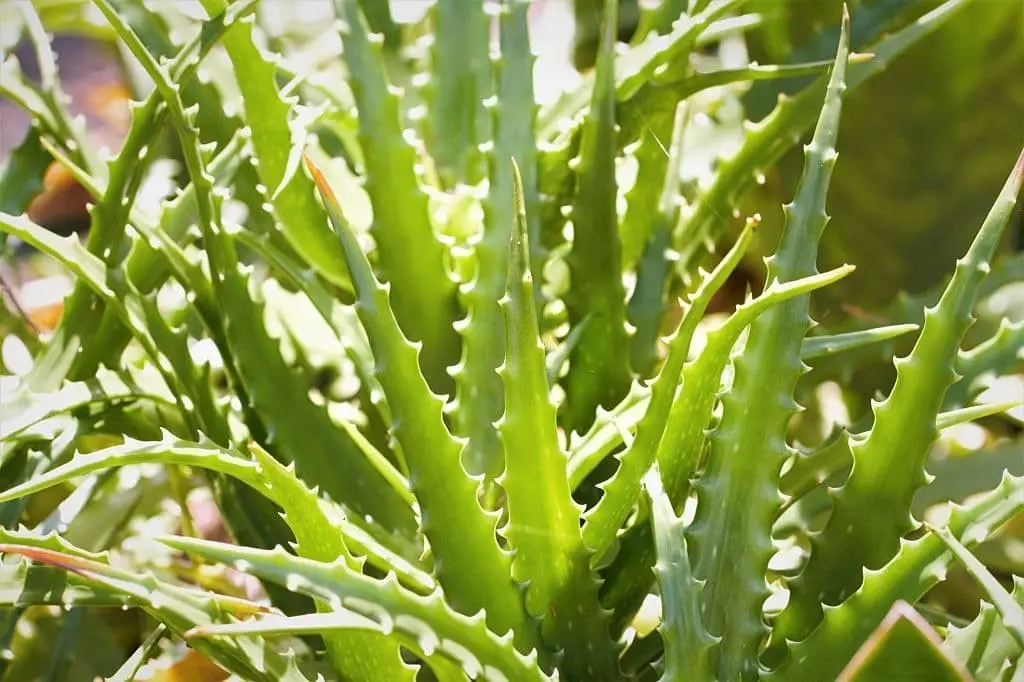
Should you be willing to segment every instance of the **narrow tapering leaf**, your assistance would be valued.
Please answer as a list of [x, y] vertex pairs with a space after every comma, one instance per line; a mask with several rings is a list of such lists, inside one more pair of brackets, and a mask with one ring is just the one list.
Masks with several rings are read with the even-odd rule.
[[[196, 592], [155, 578], [150, 574], [140, 574], [83, 556], [70, 547], [59, 549], [52, 547], [53, 543], [38, 538], [14, 535], [0, 531], [0, 553], [19, 554], [38, 562], [57, 567], [72, 573], [104, 590], [123, 594], [142, 606], [152, 617], [164, 623], [177, 635], [184, 636], [194, 627], [229, 622], [229, 614], [247, 615], [262, 612], [264, 608], [254, 603]], [[218, 638], [193, 641], [195, 648], [225, 668], [247, 679], [263, 681], [287, 680], [291, 682], [306, 682], [306, 678], [295, 668], [291, 659], [271, 649], [265, 648], [264, 643], [256, 639]]]
[[[797, 382], [806, 367], [800, 358], [803, 339], [810, 325], [809, 296], [801, 296], [774, 307], [752, 323], [744, 353], [735, 360], [733, 385], [722, 401], [722, 418], [711, 439], [707, 468], [699, 486], [699, 501], [692, 531], [697, 577], [706, 580], [704, 610], [709, 630], [723, 639], [716, 649], [716, 675], [728, 680], [757, 678], [757, 659], [748, 653], [757, 650], [767, 630], [762, 617], [762, 606], [769, 593], [764, 574], [774, 550], [770, 533], [775, 510], [781, 502], [776, 486], [780, 470], [792, 451], [786, 440], [788, 422], [798, 409], [793, 397]], [[837, 154], [835, 150], [849, 49], [849, 17], [844, 8], [843, 25], [835, 64], [815, 134], [805, 150], [805, 167], [793, 202], [785, 206], [786, 226], [776, 254], [768, 260], [767, 287], [815, 274], [818, 245], [828, 220], [824, 203]]]
[[861, 567], [876, 568], [884, 564], [897, 551], [899, 538], [917, 525], [910, 513], [914, 493], [926, 482], [925, 463], [931, 445], [939, 435], [935, 424], [946, 392], [956, 379], [954, 367], [964, 334], [972, 322], [972, 311], [979, 284], [984, 278], [1024, 182], [1024, 150], [965, 257], [958, 261], [952, 278], [936, 306], [926, 310], [921, 334], [909, 356], [895, 360], [897, 378], [889, 397], [873, 406], [874, 420], [870, 433], [852, 440], [851, 449], [854, 465], [846, 484], [833, 492], [833, 511], [824, 532], [812, 539], [811, 557], [801, 575], [792, 582], [790, 602], [777, 621], [775, 636], [801, 640], [821, 618], [821, 603], [836, 604], [859, 585]]
[[665, 642], [664, 670], [661, 682], [682, 682], [686, 680], [713, 680], [711, 650], [717, 639], [709, 634], [704, 626], [700, 603], [703, 583], [694, 577], [685, 538], [683, 519], [675, 514], [672, 504], [662, 486], [660, 473], [656, 466], [645, 478], [645, 486], [651, 502], [651, 516], [657, 559], [654, 569], [660, 588], [663, 612], [662, 621], [659, 629]]
[[533, 632], [510, 572], [510, 557], [498, 546], [495, 536], [497, 517], [483, 510], [477, 498], [477, 480], [468, 475], [461, 462], [463, 441], [452, 436], [443, 419], [443, 400], [429, 389], [418, 364], [419, 349], [405, 338], [392, 310], [388, 286], [378, 282], [354, 233], [343, 216], [332, 191], [317, 167], [307, 157], [307, 163], [342, 242], [357, 294], [356, 310], [368, 334], [380, 379], [393, 413], [393, 432], [404, 451], [410, 471], [409, 483], [421, 509], [422, 527], [435, 558], [437, 576], [453, 607], [467, 615], [485, 608], [489, 624], [497, 633], [514, 630], [520, 644], [532, 646]]
[[[238, 547], [221, 543], [181, 538], [163, 538], [162, 542], [190, 554], [234, 566], [327, 602], [336, 610], [345, 609], [372, 620], [381, 630], [400, 633], [403, 644], [422, 654], [441, 653], [462, 664], [471, 677], [484, 676], [490, 678], [500, 675], [508, 679], [547, 680], [536, 664], [535, 655], [525, 656], [516, 651], [509, 638], [500, 638], [486, 628], [482, 614], [471, 617], [457, 613], [448, 606], [440, 591], [423, 597], [404, 590], [391, 576], [380, 580], [352, 572], [341, 563], [323, 563], [292, 556], [281, 550], [270, 552]], [[192, 633], [202, 639], [203, 629]], [[329, 618], [319, 617], [321, 621], [329, 622]]]
[[380, 569], [393, 571], [402, 583], [414, 591], [429, 592], [436, 584], [422, 569], [405, 558], [387, 549], [376, 539], [351, 522], [337, 507], [318, 497], [296, 478], [294, 472], [275, 460], [271, 462], [268, 455], [257, 446], [250, 446], [256, 460], [250, 460], [233, 451], [224, 449], [208, 441], [192, 442], [179, 439], [166, 432], [160, 441], [133, 441], [88, 453], [76, 454], [70, 461], [0, 493], [0, 501], [8, 501], [37, 493], [90, 474], [117, 467], [153, 463], [173, 464], [223, 473], [261, 493], [284, 510], [288, 524], [302, 525], [294, 530], [299, 543], [309, 545], [309, 551], [321, 556], [348, 547], [355, 556], [365, 556], [371, 564]]
[[558, 439], [555, 408], [550, 400], [544, 354], [533, 295], [533, 279], [530, 268], [525, 204], [518, 170], [513, 173], [517, 226], [511, 237], [507, 291], [500, 304], [505, 316], [505, 361], [500, 372], [504, 384], [505, 412], [497, 426], [506, 452], [506, 471], [499, 480], [507, 495], [510, 520], [503, 531], [515, 552], [512, 568], [514, 580], [525, 584], [526, 607], [531, 616], [542, 618], [545, 638], [554, 648], [565, 650], [565, 674], [601, 680], [616, 671], [615, 648], [608, 636], [607, 620], [597, 600], [597, 584], [589, 568], [589, 558], [580, 533], [580, 511], [571, 495], [566, 470], [565, 456]]
[[570, 271], [571, 286], [565, 298], [570, 324], [578, 325], [585, 316], [589, 316], [588, 326], [570, 357], [570, 370], [565, 382], [566, 394], [563, 421], [566, 430], [582, 433], [592, 424], [597, 406], [610, 408], [622, 399], [628, 390], [630, 378], [625, 308], [625, 292], [621, 275], [621, 255], [616, 204], [614, 68], [619, 0], [604, 2], [603, 31], [590, 107], [584, 121], [578, 160], [577, 190], [572, 210], [573, 244], [566, 261]]
[[[465, 463], [471, 473], [483, 473], [490, 479], [500, 474], [504, 463], [503, 451], [493, 424], [503, 413], [504, 399], [501, 381], [496, 372], [504, 358], [504, 319], [497, 302], [504, 294], [508, 269], [508, 245], [516, 220], [511, 166], [507, 160], [514, 157], [520, 165], [526, 202], [532, 207], [536, 205], [536, 152], [533, 131], [535, 112], [532, 71], [534, 59], [531, 53], [526, 19], [527, 3], [515, 2], [502, 8], [500, 17], [501, 55], [494, 65], [497, 91], [497, 105], [493, 107], [494, 148], [488, 155], [489, 182], [488, 193], [483, 203], [484, 215], [483, 233], [474, 246], [475, 277], [460, 292], [468, 316], [459, 325], [463, 353], [461, 362], [454, 372], [457, 400], [451, 408], [455, 431], [467, 439]], [[531, 259], [535, 268], [540, 257], [532, 241], [538, 222], [528, 216], [531, 227]]]
[[[224, 44], [233, 67], [242, 97], [246, 124], [250, 132], [256, 170], [261, 183], [267, 188], [267, 199], [272, 204], [284, 235], [300, 255], [333, 282], [345, 287], [350, 285], [340, 248], [330, 229], [323, 211], [316, 202], [315, 191], [308, 177], [298, 169], [289, 169], [289, 156], [294, 146], [290, 124], [295, 101], [286, 100], [280, 93], [273, 58], [261, 51], [254, 39], [254, 26], [252, 22], [245, 22], [230, 30], [224, 38]], [[226, 0], [203, 0], [203, 6], [211, 15], [220, 14], [230, 5]]]
[[340, 33], [359, 116], [359, 138], [365, 158], [365, 187], [373, 207], [372, 233], [376, 244], [381, 279], [394, 285], [393, 303], [395, 314], [406, 337], [423, 344], [421, 362], [425, 376], [435, 391], [449, 392], [451, 380], [445, 370], [458, 359], [459, 339], [454, 330], [456, 285], [446, 270], [446, 250], [434, 233], [427, 199], [416, 176], [416, 150], [407, 142], [400, 113], [400, 99], [386, 76], [379, 38], [369, 33], [357, 0], [333, 0], [340, 23]]
[[669, 344], [669, 353], [659, 374], [652, 384], [651, 395], [646, 411], [638, 424], [636, 437], [618, 459], [619, 466], [614, 476], [599, 486], [605, 492], [597, 505], [587, 513], [583, 539], [598, 559], [607, 551], [617, 532], [639, 495], [643, 477], [652, 464], [664, 431], [674, 397], [679, 386], [680, 375], [689, 353], [691, 342], [712, 298], [742, 259], [753, 238], [753, 224], [749, 223], [740, 238], [719, 265], [705, 280], [689, 302], [681, 322]]

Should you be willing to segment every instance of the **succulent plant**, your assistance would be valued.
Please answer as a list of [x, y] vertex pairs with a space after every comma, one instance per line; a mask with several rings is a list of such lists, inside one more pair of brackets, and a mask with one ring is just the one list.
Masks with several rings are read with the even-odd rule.
[[[617, 1], [604, 2], [595, 68], [555, 102], [538, 107], [526, 1], [483, 4], [437, 0], [419, 25], [397, 25], [382, 0], [333, 0], [340, 59], [307, 72], [285, 59], [287, 38], [263, 35], [255, 1], [202, 0], [205, 21], [136, 0], [92, 0], [102, 17], [154, 86], [133, 108], [129, 131], [118, 154], [104, 160], [67, 110], [47, 36], [31, 4], [20, 15], [43, 68], [36, 85], [6, 58], [0, 92], [32, 114], [33, 126], [0, 175], [0, 230], [49, 255], [76, 277], [59, 324], [22, 368], [5, 355], [0, 452], [1, 641], [12, 653], [39, 647], [17, 627], [61, 606], [54, 662], [70, 656], [86, 615], [104, 607], [139, 609], [149, 623], [109, 679], [132, 680], [149, 660], [204, 661], [243, 680], [820, 680], [898, 679], [908, 664], [932, 679], [1018, 680], [1024, 673], [1024, 615], [1019, 571], [1011, 595], [976, 549], [1024, 510], [1024, 469], [991, 449], [976, 456], [978, 478], [941, 475], [924, 518], [914, 499], [929, 488], [940, 431], [977, 419], [1014, 423], [1016, 403], [977, 400], [993, 377], [1013, 374], [1024, 349], [1021, 322], [1005, 321], [977, 346], [960, 350], [977, 308], [1000, 284], [1019, 278], [1020, 258], [995, 259], [1024, 179], [1023, 152], [950, 280], [928, 302], [906, 297], [892, 323], [821, 331], [811, 317], [810, 294], [849, 275], [851, 265], [819, 273], [817, 264], [844, 98], [972, 2], [949, 0], [892, 33], [882, 12], [857, 27], [866, 52], [851, 53], [849, 13], [838, 22], [836, 56], [825, 62], [729, 67], [711, 55], [760, 20], [740, 0], [640, 3], [640, 32], [628, 49], [617, 45]], [[803, 173], [777, 246], [765, 245], [767, 280], [710, 325], [708, 314], [758, 236], [758, 216], [729, 218], [759, 175], [808, 134]], [[51, 159], [70, 171], [95, 200], [86, 240], [50, 233], [23, 213]], [[823, 385], [879, 358], [895, 367], [895, 382], [866, 418], [818, 429]], [[759, 122], [728, 128], [735, 85], [796, 76], [813, 79]], [[135, 201], [165, 131], [173, 133], [187, 182], [154, 207]], [[958, 565], [989, 601], [971, 623], [922, 601]], [[704, 179], [683, 177], [698, 118], [720, 118]], [[210, 540], [189, 503], [206, 492], [230, 537]], [[3, 680], [26, 674], [14, 653], [0, 662]], [[996, 440], [1024, 465], [1019, 435]], [[259, 579], [255, 595], [238, 586], [240, 573]], [[893, 354], [898, 338], [914, 340], [905, 355]], [[180, 529], [158, 507], [171, 500]], [[169, 638], [192, 653], [160, 649]]]

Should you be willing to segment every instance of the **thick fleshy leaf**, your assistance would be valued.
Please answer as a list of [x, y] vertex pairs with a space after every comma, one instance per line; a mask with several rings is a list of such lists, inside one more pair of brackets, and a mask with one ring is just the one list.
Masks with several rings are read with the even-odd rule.
[[[230, 615], [243, 616], [264, 612], [265, 608], [257, 604], [199, 592], [165, 582], [148, 575], [113, 567], [96, 557], [91, 557], [56, 539], [0, 532], [0, 553], [21, 555], [32, 560], [76, 575], [79, 579], [107, 592], [119, 594], [137, 604], [183, 638], [193, 627], [229, 622]], [[295, 668], [292, 660], [266, 647], [258, 639], [196, 639], [192, 643], [194, 647], [230, 671], [252, 680], [305, 682], [306, 678]]]
[[[709, 630], [723, 639], [716, 649], [716, 675], [728, 679], [753, 679], [757, 673], [756, 659], [748, 653], [758, 649], [767, 630], [761, 617], [762, 606], [769, 593], [764, 577], [774, 549], [771, 534], [772, 519], [780, 501], [776, 485], [783, 464], [792, 453], [785, 439], [786, 425], [799, 408], [793, 397], [797, 382], [806, 368], [800, 358], [803, 339], [810, 325], [808, 295], [779, 304], [752, 323], [744, 352], [735, 359], [732, 389], [722, 398], [722, 418], [711, 438], [707, 467], [699, 485], [699, 501], [692, 529], [696, 576], [706, 581], [704, 607]], [[844, 8], [843, 25], [835, 64], [812, 141], [805, 149], [805, 170], [793, 201], [785, 206], [787, 227], [775, 255], [768, 260], [768, 286], [815, 274], [818, 244], [828, 221], [825, 207], [831, 172], [837, 160], [836, 145], [849, 49], [849, 17]]]
[[665, 642], [664, 672], [661, 679], [665, 682], [676, 680], [704, 680], [713, 678], [711, 648], [718, 640], [705, 630], [700, 602], [704, 583], [694, 578], [685, 539], [683, 518], [677, 516], [661, 482], [661, 475], [656, 466], [645, 478], [645, 486], [651, 499], [651, 518], [657, 555], [654, 571], [659, 583], [664, 614], [659, 629]]
[[970, 676], [961, 663], [952, 658], [943, 645], [942, 640], [925, 620], [907, 602], [899, 601], [892, 608], [840, 675], [836, 682], [867, 682], [884, 679], [903, 679], [909, 677], [920, 677], [937, 682], [971, 682]]
[[[468, 470], [492, 478], [500, 474], [504, 465], [503, 449], [493, 426], [504, 410], [504, 396], [501, 380], [496, 371], [504, 359], [504, 320], [498, 301], [505, 292], [508, 268], [508, 244], [515, 227], [516, 215], [510, 159], [514, 158], [520, 169], [525, 199], [530, 208], [528, 219], [532, 267], [540, 274], [544, 255], [537, 247], [539, 243], [537, 212], [537, 154], [533, 131], [535, 112], [532, 72], [534, 61], [530, 48], [527, 20], [528, 2], [515, 1], [502, 7], [499, 22], [501, 57], [494, 63], [497, 105], [493, 107], [494, 149], [488, 154], [489, 178], [488, 194], [483, 201], [484, 219], [483, 233], [474, 244], [475, 275], [459, 292], [468, 315], [458, 326], [462, 341], [462, 361], [452, 372], [456, 385], [456, 400], [450, 407], [453, 425], [457, 433], [468, 440], [464, 459]], [[537, 285], [534, 294], [540, 299], [540, 289]]]
[[604, 679], [616, 670], [614, 643], [609, 639], [606, 616], [597, 600], [597, 583], [590, 569], [590, 557], [580, 532], [580, 509], [572, 498], [557, 430], [556, 410], [550, 400], [543, 346], [540, 338], [530, 266], [525, 203], [518, 169], [513, 174], [517, 224], [511, 239], [506, 292], [500, 303], [505, 317], [505, 360], [499, 372], [504, 385], [505, 411], [497, 425], [506, 456], [506, 469], [499, 482], [506, 493], [509, 519], [503, 531], [514, 551], [511, 576], [524, 586], [527, 613], [542, 620], [545, 639], [556, 649], [565, 651], [565, 673], [590, 679]]
[[570, 323], [573, 327], [588, 317], [588, 326], [570, 355], [570, 371], [564, 382], [566, 395], [561, 422], [567, 431], [584, 432], [592, 425], [597, 407], [611, 408], [626, 395], [631, 377], [628, 359], [629, 339], [626, 327], [625, 291], [621, 275], [621, 252], [616, 205], [617, 186], [615, 172], [615, 82], [614, 73], [618, 0], [604, 2], [603, 33], [591, 101], [582, 128], [577, 170], [577, 189], [572, 208], [573, 237], [572, 248], [566, 258], [571, 284], [564, 298]]
[[356, 310], [368, 335], [377, 367], [377, 373], [393, 412], [393, 433], [404, 451], [410, 472], [409, 483], [420, 507], [423, 529], [435, 558], [437, 578], [454, 608], [462, 613], [475, 613], [484, 608], [491, 627], [497, 632], [515, 631], [519, 645], [532, 647], [535, 629], [527, 617], [521, 596], [511, 577], [511, 557], [498, 546], [495, 535], [497, 516], [484, 510], [477, 498], [478, 481], [468, 475], [462, 464], [463, 441], [453, 436], [445, 425], [442, 399], [430, 389], [419, 366], [419, 347], [406, 339], [392, 310], [389, 285], [382, 285], [377, 279], [324, 176], [307, 157], [307, 163], [343, 245], [357, 295]]
[[[515, 650], [510, 637], [500, 638], [486, 628], [483, 613], [472, 618], [456, 613], [445, 602], [439, 591], [423, 597], [406, 591], [391, 577], [379, 580], [353, 572], [340, 563], [322, 563], [294, 557], [281, 550], [270, 552], [242, 548], [220, 543], [182, 538], [163, 538], [164, 543], [188, 553], [228, 564], [274, 581], [327, 602], [336, 610], [346, 610], [362, 616], [361, 627], [369, 619], [380, 631], [400, 634], [405, 645], [422, 654], [441, 653], [460, 663], [473, 678], [482, 672], [490, 677], [500, 673], [508, 679], [547, 680], [536, 664], [536, 655], [524, 656]], [[352, 626], [332, 614], [306, 617], [319, 627], [330, 626], [332, 620], [343, 628]], [[203, 635], [202, 627], [192, 635]]]
[[[779, 668], [761, 676], [767, 682], [796, 682], [818, 677], [828, 679], [837, 675], [897, 600], [915, 603], [930, 589], [941, 581], [955, 560], [939, 537], [928, 534], [914, 541], [903, 540], [895, 557], [879, 570], [865, 569], [861, 586], [840, 605], [826, 607], [822, 621], [804, 641], [790, 644], [789, 655]], [[1024, 479], [1006, 476], [996, 489], [962, 507], [952, 506], [947, 528], [962, 543], [971, 546], [985, 538], [1024, 509]]]
[[956, 379], [954, 366], [964, 334], [972, 322], [972, 311], [980, 283], [988, 272], [998, 244], [1013, 211], [1024, 177], [1024, 154], [1023, 150], [968, 253], [958, 261], [953, 276], [936, 306], [925, 311], [925, 324], [910, 355], [894, 360], [898, 377], [887, 399], [873, 405], [874, 423], [869, 434], [852, 439], [850, 449], [855, 464], [845, 484], [831, 493], [834, 508], [824, 531], [812, 539], [811, 556], [804, 571], [790, 585], [791, 595], [789, 603], [776, 622], [775, 638], [801, 639], [820, 621], [822, 605], [839, 603], [861, 581], [861, 567], [879, 568], [896, 552], [900, 538], [917, 525], [910, 514], [914, 494], [925, 482], [925, 465], [930, 446], [937, 437], [936, 420], [946, 391]]
[[387, 78], [379, 42], [369, 33], [360, 3], [355, 0], [334, 0], [335, 11], [340, 21], [340, 33], [359, 116], [359, 138], [365, 161], [365, 187], [373, 207], [372, 234], [376, 243], [381, 279], [394, 286], [393, 303], [396, 317], [406, 337], [424, 344], [420, 364], [433, 390], [447, 393], [452, 385], [446, 369], [458, 359], [459, 339], [454, 329], [456, 294], [455, 283], [446, 270], [446, 250], [433, 231], [427, 196], [420, 186], [416, 173], [416, 151], [404, 137], [399, 98]]

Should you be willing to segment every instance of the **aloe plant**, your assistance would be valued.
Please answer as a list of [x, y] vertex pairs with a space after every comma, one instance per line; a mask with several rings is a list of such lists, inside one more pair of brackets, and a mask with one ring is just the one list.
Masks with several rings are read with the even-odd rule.
[[[878, 20], [863, 29], [864, 53], [851, 53], [849, 13], [821, 34], [838, 37], [834, 60], [736, 68], [723, 63], [715, 48], [763, 19], [745, 0], [643, 3], [640, 33], [628, 48], [616, 43], [618, 2], [604, 2], [596, 66], [575, 89], [542, 108], [535, 97], [527, 1], [511, 0], [461, 13], [459, 3], [439, 0], [418, 26], [394, 23], [383, 0], [334, 0], [331, 36], [342, 52], [308, 72], [268, 49], [258, 3], [204, 0], [205, 22], [134, 0], [92, 0], [102, 19], [152, 83], [117, 156], [99, 162], [69, 116], [42, 23], [30, 4], [20, 14], [47, 76], [36, 86], [6, 59], [1, 91], [33, 115], [35, 124], [0, 174], [0, 230], [42, 251], [77, 279], [58, 326], [21, 367], [13, 335], [6, 345], [0, 420], [0, 631], [2, 680], [24, 679], [47, 643], [30, 633], [43, 622], [60, 633], [52, 661], [78, 660], [84, 617], [138, 610], [147, 624], [114, 664], [68, 672], [133, 680], [151, 662], [185, 668], [190, 654], [237, 680], [460, 680], [858, 680], [897, 675], [907, 664], [946, 679], [1010, 680], [1024, 675], [1019, 598], [1000, 585], [982, 551], [1024, 508], [1024, 477], [1001, 464], [1020, 451], [1018, 401], [977, 400], [995, 376], [1012, 380], [1024, 348], [1019, 322], [1006, 321], [962, 351], [972, 318], [1020, 268], [995, 256], [1024, 180], [1024, 151], [942, 292], [888, 322], [815, 330], [809, 296], [850, 275], [853, 267], [817, 268], [844, 103], [864, 81], [972, 3], [949, 0], [895, 32]], [[779, 244], [767, 243], [751, 215], [732, 239], [727, 219], [759, 174], [808, 134], [802, 175]], [[52, 234], [22, 214], [45, 170], [44, 153], [65, 167], [94, 198], [92, 230], [85, 242]], [[813, 79], [759, 124], [719, 131], [735, 140], [710, 154], [693, 140], [698, 120], [734, 105], [749, 81], [796, 76]], [[890, 362], [898, 378], [867, 418], [835, 419], [814, 439], [828, 383], [853, 373], [866, 359]], [[168, 130], [177, 141], [187, 182], [157, 207], [135, 201], [155, 158], [148, 141]], [[961, 563], [991, 601], [970, 625], [928, 596]], [[769, 254], [766, 282], [712, 323], [708, 316], [753, 246]], [[968, 459], [936, 463], [948, 430], [976, 420], [993, 443]], [[225, 532], [212, 537], [195, 504], [207, 495]], [[684, 183], [684, 166], [703, 154], [709, 182]], [[913, 342], [906, 357], [893, 357], [899, 339]], [[208, 115], [230, 102], [237, 118]], [[978, 467], [978, 476], [957, 478], [957, 466]]]

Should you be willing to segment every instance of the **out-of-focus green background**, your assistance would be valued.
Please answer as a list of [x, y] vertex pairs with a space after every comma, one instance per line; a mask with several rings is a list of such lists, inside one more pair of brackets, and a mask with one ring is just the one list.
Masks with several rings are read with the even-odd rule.
[[[838, 148], [840, 157], [830, 189], [829, 210], [833, 220], [824, 237], [820, 266], [826, 269], [847, 262], [863, 266], [852, 277], [824, 290], [818, 300], [822, 322], [855, 308], [878, 313], [900, 291], [919, 293], [934, 286], [951, 271], [953, 261], [965, 251], [1003, 182], [1024, 138], [1024, 0], [977, 0], [953, 20], [894, 63], [893, 68], [859, 88], [846, 100]], [[813, 40], [820, 26], [834, 24], [842, 10], [842, 0], [749, 0], [744, 11], [765, 13], [763, 25], [749, 34], [750, 57], [764, 64], [776, 63], [793, 48], [793, 60], [830, 59], [835, 49], [833, 36]], [[781, 204], [793, 197], [803, 159], [798, 147], [766, 176], [766, 183], [751, 194], [742, 211], [761, 213], [765, 234], [776, 235], [781, 227]], [[892, 13], [907, 21], [940, 4], [937, 0], [851, 0], [850, 5], [855, 49], [858, 29], [873, 13]], [[592, 58], [599, 0], [573, 0], [578, 26], [575, 60], [580, 66]], [[780, 82], [760, 82], [743, 98], [748, 118], [759, 121], [775, 104]], [[1003, 242], [1004, 251], [1024, 249], [1024, 230], [1019, 210]], [[629, 37], [638, 15], [637, 0], [623, 0], [621, 37]], [[1016, 309], [1007, 311], [1011, 318], [1024, 317], [1024, 295], [1020, 295]], [[794, 91], [807, 82], [798, 80], [780, 84], [783, 90]], [[760, 242], [765, 250], [775, 241], [767, 237]]]

